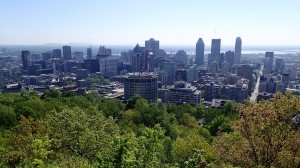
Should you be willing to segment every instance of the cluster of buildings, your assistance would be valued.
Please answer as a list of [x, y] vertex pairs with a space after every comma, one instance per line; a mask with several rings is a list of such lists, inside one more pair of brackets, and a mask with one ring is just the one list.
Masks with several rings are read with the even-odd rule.
[[274, 52], [266, 52], [265, 55], [263, 67], [259, 82], [258, 93], [257, 101], [264, 100], [272, 99], [274, 93], [278, 92], [285, 93], [286, 91], [290, 91], [299, 94], [300, 92], [300, 79], [298, 76], [298, 68], [295, 66], [286, 66], [286, 64], [283, 58], [278, 58], [274, 60]]
[[212, 105], [218, 102], [223, 102], [230, 101], [241, 102], [249, 98], [258, 81], [259, 89], [258, 99], [265, 99], [268, 95], [279, 91], [284, 93], [288, 89], [299, 90], [300, 82], [297, 77], [297, 68], [286, 69], [284, 60], [281, 58], [276, 59], [274, 68], [274, 52], [267, 52], [265, 56], [262, 74], [257, 73], [262, 66], [258, 66], [253, 64], [242, 64], [241, 58], [242, 48], [242, 40], [237, 36], [235, 44], [234, 51], [230, 50], [221, 53], [221, 39], [212, 39], [211, 44], [211, 50], [209, 54], [205, 54], [205, 45], [203, 39], [199, 38], [196, 44], [195, 54], [191, 56], [185, 50], [179, 50], [175, 53], [167, 52], [160, 48], [159, 41], [152, 38], [146, 41], [144, 46], [137, 45], [131, 50], [121, 52], [120, 55], [113, 55], [112, 50], [100, 45], [97, 53], [93, 55], [92, 48], [87, 48], [86, 52], [72, 52], [71, 46], [63, 46], [62, 49], [57, 49], [39, 54], [22, 51], [19, 64], [14, 60], [9, 61], [5, 58], [5, 63], [1, 60], [0, 82], [4, 92], [8, 92], [17, 91], [23, 88], [30, 90], [40, 91], [53, 88], [62, 90], [75, 91], [80, 93], [94, 91], [109, 98], [118, 98], [125, 101], [135, 95], [139, 95], [150, 101], [162, 100], [165, 103], [172, 103], [177, 104], [188, 103], [192, 105], [203, 103]]

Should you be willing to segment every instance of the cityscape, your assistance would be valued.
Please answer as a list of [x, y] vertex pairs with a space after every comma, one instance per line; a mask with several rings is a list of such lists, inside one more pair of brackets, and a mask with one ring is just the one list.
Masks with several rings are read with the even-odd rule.
[[233, 0], [186, 1], [174, 0], [132, 0], [128, 1], [112, 0], [94, 0], [90, 1], [76, 0], [10, 0], [1, 2], [0, 12], [0, 167], [7, 168], [152, 168], [300, 168], [300, 162], [300, 9], [300, 0], [253, 0], [249, 1]]
[[277, 92], [284, 93], [289, 90], [295, 94], [300, 94], [298, 72], [299, 63], [297, 58], [300, 54], [297, 50], [287, 53], [268, 51], [258, 54], [253, 53], [243, 54], [242, 38], [237, 36], [233, 49], [226, 51], [221, 51], [221, 39], [212, 39], [209, 49], [204, 43], [203, 39], [199, 38], [195, 45], [194, 50], [188, 52], [183, 49], [168, 51], [161, 48], [159, 40], [151, 38], [142, 45], [137, 44], [128, 50], [116, 49], [117, 53], [104, 46], [75, 49], [67, 45], [40, 52], [27, 50], [10, 52], [8, 48], [2, 47], [1, 58], [1, 86], [4, 92], [19, 92], [23, 90], [41, 92], [48, 89], [69, 90], [77, 93], [94, 92], [108, 98], [116, 98], [125, 102], [133, 96], [139, 95], [151, 102], [160, 101], [166, 104], [171, 103], [177, 104], [188, 103], [194, 106], [198, 104], [204, 104], [208, 106], [217, 106], [224, 105], [228, 100], [240, 103], [251, 98], [253, 102], [272, 99], [272, 95]]

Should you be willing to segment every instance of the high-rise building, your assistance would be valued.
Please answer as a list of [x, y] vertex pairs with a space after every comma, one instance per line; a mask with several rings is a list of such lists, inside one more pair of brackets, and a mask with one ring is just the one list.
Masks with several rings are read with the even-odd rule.
[[231, 73], [231, 70], [234, 60], [233, 61], [234, 57], [234, 52], [232, 51], [227, 51], [225, 52], [224, 61], [227, 61], [229, 65], [229, 70]]
[[152, 50], [147, 50], [146, 48], [145, 53], [145, 68], [144, 70], [148, 72], [153, 72], [154, 70], [154, 52], [153, 54]]
[[87, 48], [87, 59], [92, 59], [92, 48]]
[[274, 56], [274, 52], [266, 52], [265, 57], [264, 64], [265, 74], [270, 74], [273, 68], [273, 62]]
[[154, 57], [154, 58], [158, 58], [159, 56], [160, 51], [159, 46], [159, 41], [155, 40], [154, 38], [150, 38], [150, 39], [145, 41], [145, 49], [152, 50]]
[[203, 38], [199, 38], [196, 44], [196, 48], [195, 63], [196, 65], [201, 66], [199, 65], [204, 65], [204, 51], [205, 45], [202, 39]]
[[22, 56], [21, 54], [22, 59], [22, 62], [23, 70], [28, 70], [30, 58], [30, 52], [28, 51], [22, 51]]
[[132, 55], [133, 54], [131, 58], [131, 66], [132, 72], [140, 72], [144, 70], [145, 70], [146, 63], [145, 56], [145, 51], [144, 47], [141, 47], [137, 44], [133, 50], [133, 51]]
[[187, 65], [188, 63], [188, 58], [186, 52], [184, 50], [180, 50], [175, 54], [174, 59], [175, 63], [179, 64], [183, 64]]
[[118, 59], [116, 58], [109, 57], [105, 58], [101, 58], [100, 61], [100, 71], [102, 75], [107, 76], [114, 76], [118, 74]]
[[229, 71], [229, 63], [227, 61], [223, 61], [221, 64], [221, 73], [223, 74], [227, 74]]
[[285, 63], [283, 59], [281, 58], [277, 59], [275, 61], [275, 71], [281, 73], [283, 73], [285, 68]]
[[51, 51], [47, 51], [49, 52], [42, 53], [42, 60], [45, 60], [46, 61], [50, 59], [51, 57], [52, 59], [52, 52]]
[[53, 58], [61, 58], [62, 54], [60, 49], [53, 49], [52, 54]]
[[84, 60], [84, 68], [88, 70], [90, 74], [91, 73], [95, 73], [100, 71], [100, 61], [96, 59], [87, 59], [89, 60]]
[[240, 64], [241, 57], [242, 45], [242, 41], [240, 37], [238, 37], [236, 38], [235, 47], [234, 62], [232, 63], [236, 64]]
[[175, 64], [171, 59], [167, 59], [167, 61], [166, 59], [162, 66], [163, 71], [167, 74], [167, 85], [172, 85], [174, 84], [175, 76]]
[[126, 75], [124, 85], [124, 94], [125, 100], [127, 100], [132, 97], [136, 95], [138, 95], [152, 102], [157, 100], [158, 96], [158, 78], [156, 74], [152, 73], [130, 73]]
[[220, 63], [220, 59], [219, 61], [220, 55], [221, 43], [221, 39], [212, 39], [211, 50], [210, 58], [208, 60], [210, 65], [210, 63], [216, 61]]
[[68, 45], [64, 46], [63, 47], [63, 59], [66, 60], [71, 60], [72, 59], [71, 46], [66, 46]]

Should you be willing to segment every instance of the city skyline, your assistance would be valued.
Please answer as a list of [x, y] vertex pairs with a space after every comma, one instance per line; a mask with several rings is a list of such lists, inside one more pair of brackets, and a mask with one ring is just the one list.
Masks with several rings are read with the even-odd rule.
[[299, 46], [300, 42], [300, 24], [297, 20], [300, 13], [299, 9], [300, 2], [295, 0], [285, 1], [270, 1], [272, 0], [260, 1], [256, 0], [249, 2], [243, 2], [236, 0], [204, 1], [191, 1], [183, 2], [171, 0], [161, 1], [156, 0], [152, 1], [139, 1], [135, 0], [129, 1], [90, 1], [88, 2], [79, 0], [73, 1], [69, 0], [59, 1], [51, 0], [39, 1], [29, 0], [25, 3], [20, 0], [3, 1], [0, 7], [1, 12], [0, 17], [3, 26], [0, 29], [0, 44], [35, 44], [58, 43], [66, 44], [74, 42], [79, 42], [96, 44], [117, 45], [135, 45], [136, 43], [143, 44], [145, 39], [154, 38], [164, 45], [193, 45], [197, 42], [198, 38], [203, 38], [205, 44], [209, 44], [211, 39], [216, 38], [222, 39], [222, 45], [233, 45], [236, 37], [242, 37], [244, 46], [254, 45], [263, 46]]

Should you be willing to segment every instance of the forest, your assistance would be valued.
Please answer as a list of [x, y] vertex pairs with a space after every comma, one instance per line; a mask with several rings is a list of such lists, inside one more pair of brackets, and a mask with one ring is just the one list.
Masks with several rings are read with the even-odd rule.
[[185, 104], [180, 105], [164, 104], [160, 102], [150, 103], [138, 96], [132, 97], [126, 104], [116, 99], [106, 99], [94, 93], [79, 95], [72, 92], [61, 92], [57, 90], [47, 90], [41, 95], [34, 92], [23, 91], [17, 94], [0, 94], [0, 167], [47, 167], [54, 168], [68, 167], [131, 168], [135, 167], [190, 168], [221, 168], [246, 167], [269, 168], [273, 167], [286, 168], [300, 167], [300, 137], [299, 128], [300, 98], [288, 93], [284, 95], [277, 93], [272, 101], [264, 101], [257, 103], [246, 101], [240, 104], [230, 102], [219, 108], [206, 107], [201, 104], [195, 107]]

